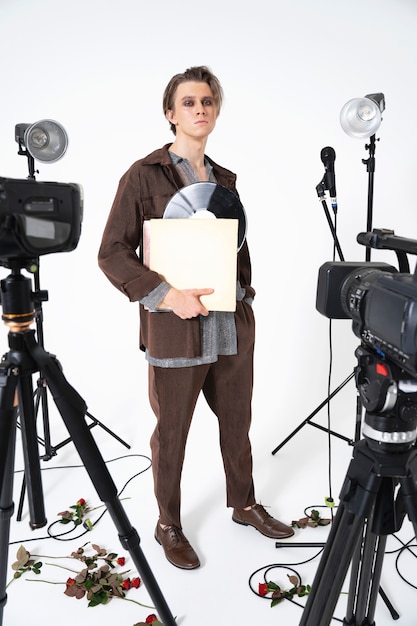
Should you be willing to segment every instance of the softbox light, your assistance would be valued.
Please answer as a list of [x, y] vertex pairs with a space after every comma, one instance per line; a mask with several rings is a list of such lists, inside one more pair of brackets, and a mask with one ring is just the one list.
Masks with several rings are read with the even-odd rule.
[[361, 139], [368, 138], [375, 134], [381, 124], [382, 118], [381, 114], [385, 108], [385, 102], [383, 93], [370, 94], [362, 98], [355, 98], [348, 101], [343, 107], [340, 114], [340, 122], [343, 129], [350, 137]]
[[57, 161], [65, 154], [68, 144], [68, 136], [63, 126], [54, 120], [45, 119], [32, 124], [17, 124], [15, 128], [15, 137], [19, 144], [24, 145], [31, 156], [38, 161], [52, 163]]

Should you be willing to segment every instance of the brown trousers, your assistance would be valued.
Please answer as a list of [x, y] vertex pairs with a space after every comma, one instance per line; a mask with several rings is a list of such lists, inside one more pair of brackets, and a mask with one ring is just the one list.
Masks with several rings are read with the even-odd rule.
[[151, 405], [157, 419], [156, 427], [151, 438], [151, 445], [155, 495], [158, 503], [161, 524], [181, 526], [180, 508], [181, 502], [180, 484], [187, 438], [198, 396], [202, 390], [208, 404], [219, 420], [220, 444], [226, 479], [227, 507], [242, 508], [252, 505], [255, 501], [252, 473], [252, 456], [249, 435], [253, 381], [254, 322], [252, 308], [246, 303], [238, 303], [236, 318], [238, 337], [238, 355], [222, 356], [213, 364], [181, 368], [164, 368], [149, 366], [149, 396]]

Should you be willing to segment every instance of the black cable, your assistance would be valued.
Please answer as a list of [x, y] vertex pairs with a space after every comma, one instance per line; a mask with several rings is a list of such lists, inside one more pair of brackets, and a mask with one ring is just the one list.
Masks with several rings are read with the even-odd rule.
[[[310, 562], [317, 558], [321, 553], [323, 549], [320, 549], [320, 551], [312, 557], [301, 562], [289, 564], [270, 564], [262, 567], [252, 573], [248, 581], [249, 587], [254, 594], [262, 599], [267, 600], [271, 603], [271, 598], [260, 594], [252, 585], [252, 581], [254, 577], [264, 570], [264, 574], [263, 576], [265, 584], [269, 583], [267, 577], [270, 571], [276, 569], [284, 569], [288, 570], [297, 576], [300, 585], [303, 585], [301, 577], [297, 571], [293, 567], [305, 564]], [[293, 604], [304, 610], [304, 605], [291, 598], [284, 598]], [[343, 620], [333, 617], [332, 619], [343, 624]]]
[[[261, 594], [252, 587], [252, 578], [264, 569], [264, 581], [267, 585], [268, 581], [267, 576], [270, 571], [276, 569], [285, 569], [291, 571], [298, 579], [301, 586], [302, 584], [301, 577], [297, 571], [290, 566], [283, 564], [269, 564], [271, 565], [264, 566], [253, 572], [249, 579], [249, 586], [252, 592], [259, 597], [270, 601], [270, 598]], [[298, 606], [304, 608], [303, 606], [292, 599], [286, 598]], [[308, 562], [313, 559], [309, 559], [308, 561], [302, 562], [304, 563]], [[296, 565], [300, 565], [303, 563], [295, 564]]]
[[411, 548], [417, 549], [417, 544], [411, 543], [417, 539], [413, 536], [409, 541], [405, 543], [396, 535], [392, 535], [400, 544], [401, 542], [401, 547], [397, 550], [389, 552], [385, 552], [385, 554], [395, 554], [397, 551], [397, 555], [395, 561], [395, 565], [398, 576], [410, 587], [417, 590], [417, 585], [413, 584], [407, 579], [403, 575], [400, 570], [399, 561], [402, 555], [406, 552], [411, 555], [415, 558], [417, 558], [417, 555]]
[[[332, 457], [331, 434], [331, 421], [330, 400], [327, 404], [327, 419], [328, 441], [328, 472], [329, 492], [329, 496], [328, 501], [333, 503], [332, 490], [332, 478], [331, 471]], [[328, 384], [328, 398], [331, 394], [331, 382], [333, 367], [333, 348], [332, 325], [332, 321], [333, 320], [329, 319], [329, 361]]]
[[[327, 404], [327, 419], [328, 441], [328, 481], [329, 495], [325, 500], [330, 504], [334, 503], [332, 495], [332, 481], [331, 468], [332, 456], [331, 433], [331, 424], [330, 401]], [[297, 572], [289, 565], [283, 564], [274, 564], [261, 567], [250, 575], [249, 580], [249, 586], [252, 592], [259, 597], [270, 600], [270, 598], [262, 595], [252, 587], [252, 581], [255, 575], [264, 570], [265, 570], [264, 577], [266, 583], [266, 576], [272, 569], [279, 568], [285, 568], [289, 569], [296, 574], [301, 583], [301, 578]], [[331, 396], [331, 383], [333, 364], [332, 320], [329, 318], [329, 361], [328, 384], [328, 396]], [[325, 506], [320, 505], [316, 506], [307, 506], [304, 510], [305, 517], [310, 517], [308, 510], [323, 508], [330, 509], [330, 515], [332, 522], [334, 517], [333, 506]], [[322, 547], [317, 554], [310, 558], [304, 561], [292, 564], [296, 566], [305, 564], [314, 560], [322, 553], [323, 549]], [[287, 598], [294, 604], [304, 609], [304, 606], [292, 599]], [[335, 260], [336, 254], [336, 246], [334, 243], [333, 250], [333, 261]], [[334, 226], [334, 232], [336, 233], [337, 218], [335, 213]], [[343, 622], [343, 620], [333, 617], [334, 621]]]
[[[334, 500], [332, 494], [332, 477], [331, 473], [332, 461], [331, 428], [331, 419], [330, 400], [327, 404], [327, 420], [328, 442], [328, 477], [329, 495], [327, 501], [329, 504], [333, 504]], [[328, 398], [331, 394], [331, 383], [333, 368], [333, 351], [332, 320], [330, 317], [329, 322], [329, 358], [328, 381]], [[334, 218], [334, 232], [337, 233], [337, 214], [335, 211]], [[333, 262], [336, 258], [336, 245], [334, 241], [333, 250]], [[333, 507], [329, 507], [331, 511], [331, 516], [333, 520]]]
[[[27, 543], [31, 541], [39, 541], [49, 539], [54, 539], [58, 541], [70, 541], [78, 539], [92, 531], [87, 528], [80, 534], [75, 536], [67, 537], [68, 535], [72, 534], [79, 525], [73, 524], [73, 527], [59, 534], [52, 534], [52, 529], [56, 524], [61, 524], [61, 520], [56, 520], [48, 526], [47, 531], [48, 535], [43, 537], [31, 537], [24, 540], [14, 541], [9, 543], [9, 546], [17, 544]], [[148, 456], [139, 454], [128, 454], [106, 461], [106, 464], [125, 459], [138, 457], [143, 458], [149, 461], [149, 465], [129, 478], [118, 493], [119, 498], [131, 481], [150, 469], [152, 465], [152, 461]], [[41, 471], [49, 471], [75, 469], [80, 469], [85, 467], [82, 463], [77, 465], [71, 465], [52, 467], [47, 467], [41, 468]], [[104, 510], [92, 525], [93, 529], [98, 524], [106, 513], [107, 509]], [[15, 473], [20, 473], [25, 470], [16, 470]]]

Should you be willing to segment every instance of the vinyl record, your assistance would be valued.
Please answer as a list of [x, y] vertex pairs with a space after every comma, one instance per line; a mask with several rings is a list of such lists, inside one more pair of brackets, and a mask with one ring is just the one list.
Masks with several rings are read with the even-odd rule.
[[218, 184], [210, 182], [197, 182], [184, 187], [177, 192], [171, 199], [166, 206], [164, 213], [163, 218], [188, 218], [192, 217], [201, 218], [205, 217], [238, 219], [238, 252], [243, 245], [246, 235], [246, 227], [247, 229], [245, 210], [238, 197], [230, 190]]

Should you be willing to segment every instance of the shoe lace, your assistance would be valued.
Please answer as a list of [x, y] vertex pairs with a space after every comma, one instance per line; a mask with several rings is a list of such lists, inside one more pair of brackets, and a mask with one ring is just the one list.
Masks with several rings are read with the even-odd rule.
[[172, 544], [176, 544], [181, 542], [186, 543], [187, 541], [181, 529], [176, 526], [172, 525], [167, 528], [166, 532], [168, 533], [169, 539]]
[[272, 517], [268, 512], [263, 505], [259, 504], [256, 504], [254, 508], [256, 508], [259, 513], [260, 513], [264, 520], [265, 521], [268, 519], [272, 518]]

